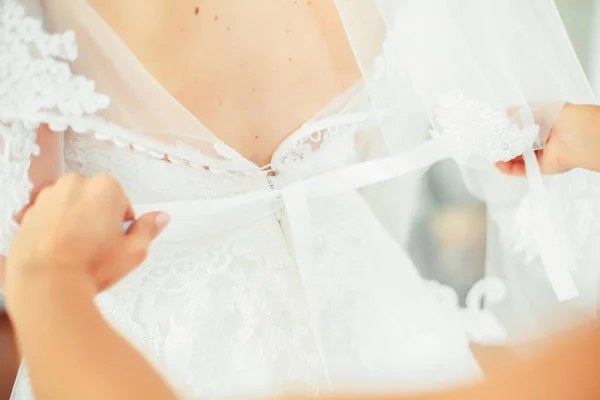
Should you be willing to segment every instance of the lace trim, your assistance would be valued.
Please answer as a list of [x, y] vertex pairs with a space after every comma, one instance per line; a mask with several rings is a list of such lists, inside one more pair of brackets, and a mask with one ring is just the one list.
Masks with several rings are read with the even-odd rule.
[[500, 229], [505, 245], [512, 250], [523, 253], [526, 263], [532, 263], [539, 255], [539, 250], [534, 239], [535, 233], [533, 229], [534, 220], [533, 216], [538, 208], [544, 207], [549, 210], [548, 215], [555, 230], [560, 235], [560, 240], [565, 244], [575, 258], [569, 267], [574, 270], [583, 256], [581, 248], [588, 243], [594, 217], [593, 202], [589, 196], [587, 179], [580, 171], [573, 171], [566, 176], [556, 177], [557, 181], [551, 188], [546, 200], [546, 204], [534, 203], [531, 195], [526, 196], [515, 211], [496, 215], [495, 220]]
[[457, 91], [439, 96], [439, 105], [436, 109], [437, 123], [441, 129], [440, 133], [433, 131], [431, 136], [443, 138], [448, 141], [448, 145], [453, 146], [453, 156], [458, 163], [465, 164], [474, 154], [490, 162], [509, 161], [522, 154], [532, 147], [539, 134], [539, 126], [533, 125], [523, 128], [511, 123], [505, 112], [494, 110], [489, 104], [473, 99], [465, 99], [464, 93]]
[[8, 253], [9, 244], [18, 227], [14, 219], [14, 214], [28, 203], [32, 185], [29, 179], [29, 170], [31, 162], [31, 157], [39, 155], [40, 151], [39, 147], [36, 143], [36, 133], [20, 124], [15, 124], [8, 128], [0, 125], [0, 138], [4, 145], [4, 156], [2, 160], [2, 168], [0, 168], [0, 188], [2, 188], [2, 196], [0, 196], [0, 254], [4, 255]]
[[32, 186], [28, 174], [32, 156], [39, 155], [40, 150], [36, 143], [36, 130], [41, 123], [48, 123], [50, 128], [56, 132], [66, 127], [58, 118], [47, 118], [44, 110], [56, 110], [65, 119], [95, 112], [107, 104], [107, 98], [94, 93], [94, 84], [82, 77], [73, 77], [66, 62], [74, 59], [77, 55], [73, 32], [68, 32], [58, 35], [45, 33], [39, 20], [25, 16], [24, 8], [12, 0], [6, 0], [0, 4], [0, 134], [3, 146], [2, 168], [0, 172], [0, 181], [3, 194], [0, 199], [0, 253], [6, 254], [12, 236], [17, 228], [13, 215], [28, 203]]
[[[445, 141], [452, 153], [452, 157], [460, 164], [464, 164], [473, 156], [478, 156], [490, 162], [509, 161], [522, 154], [533, 146], [539, 134], [539, 126], [532, 125], [522, 128], [518, 125], [510, 122], [505, 110], [496, 110], [488, 103], [473, 98], [469, 100], [461, 90], [438, 94], [437, 107], [433, 110], [435, 114], [434, 129], [430, 132], [432, 137]], [[395, 85], [399, 91], [410, 76], [403, 67], [402, 60], [396, 42], [393, 38], [398, 33], [393, 30], [384, 42], [382, 52], [374, 61], [373, 79], [381, 85]]]
[[430, 289], [441, 303], [459, 312], [462, 318], [466, 333], [470, 336], [471, 341], [481, 344], [494, 344], [506, 342], [507, 338], [507, 331], [489, 311], [485, 309], [485, 303], [499, 303], [505, 299], [507, 292], [504, 282], [500, 279], [492, 277], [488, 277], [479, 281], [474, 285], [469, 292], [466, 299], [466, 307], [462, 308], [459, 303], [458, 295], [454, 289], [437, 281], [428, 281]]

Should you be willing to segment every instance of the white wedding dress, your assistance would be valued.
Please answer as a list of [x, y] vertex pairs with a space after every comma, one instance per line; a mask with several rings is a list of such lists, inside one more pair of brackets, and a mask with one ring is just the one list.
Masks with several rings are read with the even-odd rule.
[[[365, 200], [358, 192], [310, 202], [315, 261], [311, 271], [300, 271], [291, 247], [286, 212], [250, 208], [239, 226], [212, 233], [192, 235], [156, 245], [144, 266], [115, 288], [100, 296], [99, 303], [109, 319], [156, 360], [175, 385], [193, 398], [260, 395], [267, 396], [285, 389], [307, 389], [317, 392], [330, 387], [363, 389], [416, 388], [477, 376], [477, 366], [470, 353], [463, 325], [456, 310], [436, 299], [403, 250], [381, 225]], [[134, 203], [212, 198], [271, 190], [271, 185], [289, 185], [296, 181], [353, 162], [356, 156], [355, 134], [362, 130], [350, 125], [335, 131], [327, 129], [318, 150], [312, 152], [296, 142], [309, 140], [300, 130], [278, 149], [271, 164], [277, 176], [270, 178], [265, 171], [247, 175], [216, 175], [212, 172], [134, 155], [130, 151], [71, 134], [67, 135], [66, 162], [70, 169], [87, 174], [109, 172], [122, 182]], [[368, 107], [364, 93], [358, 89], [357, 107]], [[302, 278], [307, 274], [313, 274], [315, 281], [308, 290]]]
[[[399, 99], [386, 99], [367, 76], [296, 131], [275, 151], [269, 168], [259, 168], [219, 141], [214, 144], [212, 158], [184, 140], [168, 138], [166, 124], [210, 138], [212, 134], [151, 78], [110, 28], [81, 0], [68, 1], [69, 9], [52, 9], [53, 0], [46, 1], [45, 14], [53, 31], [72, 29], [81, 40], [78, 60], [73, 60], [72, 35], [49, 36], [41, 32], [30, 19], [24, 21], [15, 1], [5, 0], [0, 13], [5, 28], [15, 36], [0, 41], [0, 120], [5, 122], [2, 133], [13, 169], [2, 169], [3, 197], [10, 186], [16, 188], [14, 197], [4, 200], [3, 214], [11, 214], [26, 202], [28, 157], [36, 152], [34, 129], [43, 122], [56, 131], [64, 131], [64, 157], [66, 169], [90, 176], [109, 172], [122, 183], [138, 211], [163, 209], [174, 218], [142, 267], [97, 299], [106, 318], [149, 357], [180, 393], [194, 399], [265, 397], [291, 391], [326, 393], [331, 390], [387, 391], [431, 389], [478, 379], [482, 376], [469, 348], [470, 340], [503, 340], [506, 332], [486, 310], [478, 310], [486, 294], [499, 301], [506, 288], [494, 279], [480, 283], [468, 299], [469, 309], [461, 310], [453, 290], [422, 279], [404, 249], [420, 170], [446, 157], [464, 158], [474, 153], [489, 161], [515, 157], [531, 148], [539, 128], [511, 126], [504, 115], [460, 92], [446, 90], [433, 127], [447, 137], [454, 132], [460, 140], [457, 146], [437, 135], [425, 142], [428, 120], [415, 117], [407, 128], [402, 153], [388, 140], [385, 119], [399, 115], [385, 105]], [[94, 93], [94, 88], [47, 59], [71, 59], [74, 72], [96, 80], [100, 94], [105, 88], [111, 103], [121, 107], [102, 114], [107, 98]], [[33, 399], [25, 368], [21, 370], [13, 394], [13, 400]], [[25, 56], [21, 44], [35, 43], [48, 58], [29, 69], [33, 59]], [[94, 66], [108, 48], [121, 63], [118, 68], [99, 68]], [[379, 57], [374, 64], [388, 69], [375, 71], [380, 80], [395, 72], [392, 58]], [[154, 115], [158, 128], [153, 130], [137, 125], [139, 115]], [[340, 6], [340, 13], [351, 31], [353, 10]], [[112, 93], [121, 83], [135, 100]], [[403, 112], [414, 114], [416, 96], [403, 105]], [[467, 135], [490, 131], [490, 136], [473, 142]], [[384, 208], [388, 196], [396, 198], [392, 211]], [[3, 93], [1, 78], [15, 77]], [[19, 63], [3, 63], [2, 55], [11, 57]], [[177, 120], [165, 123], [164, 113]], [[400, 93], [412, 93], [410, 83]], [[420, 125], [420, 134], [410, 131]]]

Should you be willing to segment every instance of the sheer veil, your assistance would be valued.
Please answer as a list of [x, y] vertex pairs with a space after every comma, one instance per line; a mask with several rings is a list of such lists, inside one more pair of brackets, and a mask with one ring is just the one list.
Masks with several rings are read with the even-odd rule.
[[[376, 114], [367, 117], [376, 119], [386, 146], [386, 156], [306, 182], [291, 193], [275, 192], [242, 199], [231, 199], [219, 205], [206, 204], [205, 214], [266, 201], [285, 201], [289, 208], [303, 209], [302, 198], [322, 197], [368, 186], [399, 176], [419, 173], [438, 161], [451, 158], [459, 163], [471, 191], [487, 202], [490, 223], [487, 256], [487, 274], [504, 279], [508, 290], [507, 300], [494, 307], [498, 316], [509, 324], [538, 326], [540, 317], [562, 307], [576, 307], [591, 316], [596, 313], [598, 278], [600, 226], [596, 220], [600, 182], [596, 174], [577, 170], [555, 177], [542, 177], [533, 152], [543, 145], [553, 121], [565, 102], [592, 104], [595, 100], [552, 0], [335, 0]], [[3, 243], [16, 228], [11, 215], [27, 203], [30, 186], [26, 173], [30, 156], [36, 154], [34, 129], [45, 122], [58, 132], [68, 128], [148, 153], [167, 154], [173, 161], [194, 164], [216, 171], [249, 171], [258, 168], [223, 144], [178, 103], [154, 94], [164, 91], [120, 41], [113, 38], [83, 0], [44, 0], [45, 25], [54, 35], [45, 34], [32, 18], [23, 19], [17, 0], [0, 0], [0, 131], [4, 144], [0, 181], [3, 198], [0, 203]], [[528, 178], [518, 179], [500, 175], [492, 163], [524, 154]], [[41, 9], [35, 0], [25, 0], [28, 15], [41, 15]], [[345, 122], [365, 120], [366, 115], [348, 115]], [[302, 227], [294, 237], [300, 241]], [[85, 71], [86, 78], [75, 75]], [[68, 73], [69, 64], [75, 76]]]
[[[381, 119], [380, 124], [391, 154], [409, 153], [420, 147], [414, 145], [424, 139], [415, 123], [418, 112], [425, 113], [435, 133], [429, 143], [439, 140], [439, 146], [430, 148], [430, 160], [453, 157], [461, 167], [469, 189], [487, 203], [490, 222], [488, 226], [487, 273], [504, 279], [509, 291], [505, 301], [493, 307], [504, 322], [522, 326], [539, 327], [542, 318], [563, 307], [572, 308], [594, 315], [596, 311], [597, 268], [598, 254], [593, 248], [599, 234], [593, 219], [596, 212], [597, 174], [581, 171], [550, 177], [541, 176], [533, 151], [543, 145], [553, 121], [565, 102], [594, 103], [594, 97], [570, 43], [555, 5], [551, 0], [509, 1], [381, 1], [338, 1], [338, 6], [373, 100], [387, 107], [397, 107], [396, 112]], [[517, 153], [524, 153], [527, 169], [527, 179], [517, 179], [501, 175], [490, 162], [513, 157]], [[367, 41], [368, 30], [364, 26], [386, 26]], [[443, 146], [452, 141], [457, 138], [456, 146]]]

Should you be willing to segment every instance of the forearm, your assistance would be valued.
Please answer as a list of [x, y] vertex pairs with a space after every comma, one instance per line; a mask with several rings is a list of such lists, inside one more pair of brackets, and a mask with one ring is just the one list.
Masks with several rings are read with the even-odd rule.
[[[587, 329], [574, 332], [559, 338], [551, 339], [545, 346], [545, 350], [526, 362], [518, 362], [510, 361], [498, 369], [489, 379], [477, 385], [442, 392], [419, 395], [376, 397], [372, 396], [338, 397], [334, 400], [583, 400], [600, 398], [600, 385], [597, 378], [597, 372], [600, 367], [600, 333], [596, 330]], [[498, 355], [493, 355], [491, 361], [497, 365]]]
[[[536, 344], [535, 356], [526, 361], [509, 361], [505, 366], [504, 371], [498, 371], [479, 389], [487, 395], [479, 399], [518, 400], [579, 400], [600, 398], [600, 385], [597, 378], [597, 372], [600, 366], [600, 332], [594, 328], [586, 328], [573, 331], [567, 334], [552, 338]], [[446, 400], [440, 396], [440, 400]]]
[[8, 296], [8, 305], [15, 327], [20, 346], [26, 360], [33, 388], [39, 400], [87, 400], [124, 399], [173, 400], [177, 398], [159, 375], [135, 349], [113, 331], [103, 319], [92, 300], [90, 288], [81, 285], [81, 281], [64, 277], [39, 276], [27, 279], [26, 295]]

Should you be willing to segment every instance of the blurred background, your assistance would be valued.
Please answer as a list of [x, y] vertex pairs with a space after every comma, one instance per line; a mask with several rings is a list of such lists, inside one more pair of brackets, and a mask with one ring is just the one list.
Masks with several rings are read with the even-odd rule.
[[[418, 218], [411, 236], [414, 243], [408, 247], [415, 262], [419, 267], [428, 266], [422, 272], [426, 277], [438, 280], [455, 288], [463, 297], [472, 285], [484, 275], [486, 221], [485, 206], [469, 194], [465, 187], [458, 170], [453, 162], [444, 162], [436, 165], [426, 174]], [[575, 49], [595, 91], [600, 99], [600, 0], [555, 0], [572, 41]]]

